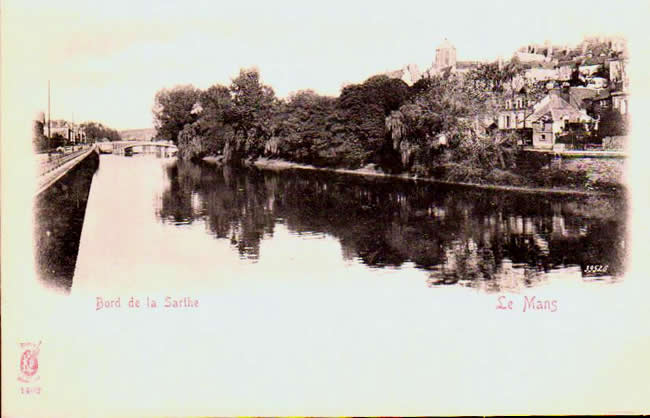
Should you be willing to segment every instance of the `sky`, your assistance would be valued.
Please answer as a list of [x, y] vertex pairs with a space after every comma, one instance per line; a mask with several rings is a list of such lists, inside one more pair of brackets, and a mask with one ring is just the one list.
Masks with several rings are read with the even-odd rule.
[[[361, 82], [372, 75], [414, 63], [423, 71], [433, 63], [436, 46], [446, 38], [456, 46], [458, 60], [493, 60], [499, 57], [509, 58], [518, 47], [547, 40], [560, 44], [576, 44], [589, 34], [630, 35], [650, 9], [646, 2], [620, 2], [593, 0], [586, 4], [552, 0], [529, 5], [520, 1], [450, 1], [446, 3], [382, 1], [287, 1], [245, 2], [136, 0], [92, 1], [36, 1], [4, 0], [2, 11], [4, 108], [32, 116], [37, 112], [47, 110], [47, 82], [51, 80], [51, 118], [98, 121], [116, 129], [144, 128], [153, 127], [152, 110], [156, 91], [182, 84], [192, 84], [202, 89], [214, 84], [228, 85], [241, 68], [258, 67], [264, 83], [271, 85], [280, 98], [300, 89], [312, 89], [321, 94], [337, 95], [345, 83]], [[6, 97], [15, 98], [9, 105]]]

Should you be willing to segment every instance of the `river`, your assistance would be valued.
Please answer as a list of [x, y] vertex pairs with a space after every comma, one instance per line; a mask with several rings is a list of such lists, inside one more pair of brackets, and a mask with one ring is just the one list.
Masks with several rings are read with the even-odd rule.
[[[266, 267], [275, 274], [302, 271], [308, 276], [316, 271], [329, 277], [346, 269], [363, 270], [365, 274], [378, 277], [409, 275], [418, 276], [421, 287], [462, 286], [497, 292], [535, 286], [557, 276], [567, 281], [599, 280], [616, 281], [623, 271], [626, 221], [625, 200], [605, 197], [561, 197], [481, 190], [305, 170], [277, 171], [221, 168], [213, 165], [143, 157], [103, 156], [101, 166], [93, 183], [89, 204], [87, 226], [96, 229], [83, 244], [79, 258], [81, 266], [109, 261], [112, 265], [147, 266], [165, 264], [176, 270], [224, 272], [234, 269], [258, 269]], [[586, 269], [597, 264], [607, 270], [605, 275], [590, 275]]]
[[[635, 372], [616, 366], [626, 359], [645, 358], [648, 340], [637, 340], [628, 327], [639, 327], [647, 312], [642, 296], [625, 276], [626, 208], [623, 199], [600, 197], [563, 197], [482, 190], [314, 171], [269, 171], [225, 168], [146, 156], [127, 157], [103, 155], [91, 184], [72, 281], [45, 332], [56, 363], [67, 372], [65, 388], [49, 388], [59, 402], [83, 398], [82, 412], [98, 406], [111, 413], [218, 415], [465, 414], [496, 413], [613, 411], [643, 405], [647, 392], [621, 391], [621, 385], [645, 384], [647, 361]], [[588, 274], [594, 264], [607, 274]]]

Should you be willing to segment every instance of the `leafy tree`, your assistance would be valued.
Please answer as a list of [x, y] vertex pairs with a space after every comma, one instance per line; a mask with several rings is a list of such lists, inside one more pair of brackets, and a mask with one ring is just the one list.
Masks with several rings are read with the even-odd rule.
[[228, 138], [233, 136], [233, 129], [228, 123], [228, 119], [232, 112], [232, 101], [230, 92], [227, 87], [220, 85], [213, 85], [206, 90], [201, 92], [199, 101], [200, 105], [199, 119], [202, 135], [206, 143], [205, 150], [209, 153], [217, 153], [222, 151]]
[[413, 97], [429, 89], [431, 85], [432, 81], [432, 77], [427, 73], [418, 80], [411, 86], [410, 91], [410, 96]]
[[517, 92], [525, 81], [523, 76], [526, 69], [517, 57], [513, 57], [508, 63], [501, 65], [497, 62], [481, 64], [470, 70], [467, 76], [468, 81], [472, 83], [474, 89], [483, 92], [489, 92], [499, 94], [508, 92], [512, 95]]
[[421, 92], [408, 103], [401, 106], [398, 110], [391, 113], [385, 120], [385, 127], [390, 138], [394, 149], [400, 153], [401, 161], [406, 169], [416, 163], [428, 165], [431, 149], [436, 139], [440, 134], [448, 133], [459, 124], [459, 119], [468, 115], [466, 92], [462, 88], [461, 79], [455, 75], [449, 73], [430, 78], [427, 90]]
[[66, 145], [67, 140], [63, 135], [59, 133], [54, 133], [51, 137], [49, 141], [49, 148], [55, 148]]
[[36, 138], [45, 137], [44, 132], [44, 125], [45, 125], [44, 121], [40, 120], [35, 120], [33, 126], [33, 136]]
[[[441, 75], [423, 78], [410, 89], [403, 81], [383, 76], [371, 77], [362, 83], [344, 86], [338, 98], [321, 96], [312, 91], [298, 91], [285, 100], [277, 99], [272, 89], [261, 83], [258, 70], [243, 68], [228, 88], [216, 85], [202, 92], [189, 86], [158, 92], [156, 114], [158, 133], [175, 130], [181, 158], [192, 159], [223, 151], [225, 162], [236, 163], [247, 157], [256, 157], [263, 154], [317, 165], [353, 167], [375, 162], [382, 168], [392, 172], [408, 169], [412, 172], [427, 174], [439, 172], [456, 179], [484, 177], [497, 167], [505, 170], [513, 161], [512, 137], [489, 135], [485, 127], [493, 123], [502, 99], [513, 92], [512, 85], [522, 81], [523, 66], [514, 60], [503, 68], [496, 64], [482, 65], [465, 76], [447, 71]], [[536, 94], [536, 86], [527, 86], [527, 90]]]
[[178, 139], [179, 157], [184, 160], [198, 160], [207, 154], [208, 141], [205, 135], [207, 130], [203, 120], [199, 120], [190, 124], [186, 124], [178, 135]]
[[96, 122], [86, 122], [81, 124], [81, 126], [84, 130], [87, 139], [93, 142], [104, 138], [110, 141], [118, 141], [122, 140], [121, 136], [117, 130], [109, 128], [100, 123]]
[[33, 130], [32, 143], [34, 151], [38, 152], [44, 150], [48, 148], [48, 143], [47, 139], [44, 134], [44, 120], [35, 120], [33, 123]]
[[468, 77], [476, 89], [487, 91], [497, 92], [499, 93], [504, 91], [504, 84], [510, 81], [521, 72], [521, 71], [516, 63], [511, 63], [503, 68], [500, 68], [499, 64], [495, 62], [491, 63], [480, 64], [468, 72]]
[[179, 134], [183, 129], [186, 124], [194, 123], [199, 118], [195, 106], [199, 99], [200, 91], [191, 85], [177, 86], [171, 89], [164, 89], [157, 92], [155, 98], [155, 103], [153, 111], [157, 138], [167, 139], [177, 143]]
[[235, 163], [239, 161], [244, 152], [260, 153], [264, 146], [264, 142], [272, 137], [274, 107], [278, 103], [272, 88], [261, 83], [259, 72], [255, 69], [241, 69], [238, 77], [232, 80], [230, 91], [232, 98], [232, 104], [227, 112], [225, 121], [230, 124], [233, 130], [233, 137], [226, 141], [224, 152], [225, 160]]
[[303, 90], [290, 95], [288, 101], [279, 103], [276, 110], [273, 135], [267, 144], [265, 151], [270, 154], [292, 159], [299, 162], [317, 163], [319, 159], [319, 152], [332, 145], [332, 134], [329, 129], [330, 117], [334, 114], [335, 104], [335, 98], [321, 96], [310, 90]]
[[[371, 77], [362, 84], [352, 84], [344, 87], [338, 100], [339, 108], [346, 110], [349, 116], [357, 120], [361, 119], [373, 112], [378, 111], [382, 113], [381, 117], [382, 121], [392, 110], [397, 110], [402, 103], [410, 96], [409, 88], [402, 80], [391, 78], [384, 75]], [[366, 109], [371, 105], [373, 109]]]
[[[513, 75], [499, 72], [497, 65], [482, 67], [465, 77], [453, 74], [445, 74], [430, 78], [427, 89], [418, 93], [413, 99], [388, 116], [385, 121], [385, 127], [392, 141], [393, 148], [401, 153], [403, 166], [424, 174], [431, 174], [436, 168], [436, 162], [456, 165], [457, 171], [465, 169], [474, 176], [482, 170], [490, 170], [495, 164], [504, 169], [512, 160], [509, 156], [512, 150], [512, 138], [508, 137], [488, 135], [486, 127], [493, 122], [498, 113], [500, 102], [506, 93], [503, 82]], [[441, 148], [441, 140], [444, 136], [446, 140], [446, 147]]]
[[394, 79], [382, 75], [372, 77], [361, 84], [349, 85], [344, 87], [337, 101], [337, 111], [332, 121], [336, 126], [335, 131], [343, 141], [356, 145], [358, 153], [358, 163], [362, 164], [366, 162], [382, 162], [383, 158], [381, 152], [386, 149], [386, 142], [385, 119], [393, 111], [398, 109], [411, 95], [410, 89], [402, 80]]

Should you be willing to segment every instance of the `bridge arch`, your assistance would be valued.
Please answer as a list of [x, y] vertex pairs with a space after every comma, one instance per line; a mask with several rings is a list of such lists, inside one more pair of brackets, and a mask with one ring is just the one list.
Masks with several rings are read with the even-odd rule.
[[155, 149], [162, 151], [166, 154], [173, 155], [178, 152], [177, 146], [170, 142], [137, 141], [117, 141], [112, 143], [113, 145], [113, 154], [124, 155], [131, 153], [135, 147], [141, 147], [144, 152], [151, 151]]

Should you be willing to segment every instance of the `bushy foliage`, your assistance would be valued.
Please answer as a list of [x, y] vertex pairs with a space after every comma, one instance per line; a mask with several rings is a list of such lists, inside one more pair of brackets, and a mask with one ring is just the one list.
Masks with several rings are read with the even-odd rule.
[[154, 113], [158, 136], [171, 138], [178, 142], [181, 158], [199, 158], [203, 155], [223, 153], [225, 160], [235, 164], [243, 159], [263, 155], [319, 165], [356, 167], [368, 163], [388, 160], [385, 155], [395, 151], [386, 146], [385, 117], [396, 109], [411, 95], [409, 88], [403, 81], [381, 76], [372, 77], [360, 84], [345, 86], [338, 98], [321, 96], [310, 90], [296, 92], [285, 100], [278, 99], [270, 87], [262, 84], [258, 70], [244, 68], [228, 87], [215, 85], [203, 92], [187, 85], [157, 92]]
[[561, 187], [584, 188], [591, 183], [586, 172], [579, 172], [553, 167], [547, 167], [531, 175], [531, 181], [538, 186], [549, 187]]
[[271, 138], [275, 122], [273, 116], [278, 102], [272, 88], [261, 83], [259, 72], [253, 69], [248, 70], [242, 69], [238, 77], [233, 80], [230, 87], [231, 99], [231, 105], [226, 113], [226, 118], [233, 128], [234, 134], [234, 141], [233, 146], [239, 149], [250, 150], [257, 153], [262, 149], [265, 141]]
[[[271, 87], [262, 84], [258, 70], [244, 68], [228, 87], [216, 85], [202, 92], [189, 86], [159, 92], [156, 96], [157, 107], [154, 112], [160, 132], [171, 132], [175, 129], [181, 158], [190, 159], [212, 154], [223, 154], [224, 160], [235, 164], [244, 159], [264, 156], [320, 166], [356, 168], [371, 164], [386, 172], [404, 172], [456, 181], [480, 182], [489, 179], [499, 182], [520, 181], [505, 173], [516, 165], [516, 149], [514, 138], [497, 135], [493, 130], [500, 103], [505, 96], [515, 91], [514, 80], [521, 75], [523, 68], [516, 60], [503, 67], [496, 64], [480, 65], [465, 76], [448, 72], [432, 77], [425, 77], [410, 87], [400, 80], [382, 76], [371, 77], [362, 83], [345, 86], [338, 97], [321, 96], [310, 90], [295, 92], [286, 99], [277, 99]], [[179, 103], [172, 103], [177, 96]]]
[[192, 124], [199, 118], [195, 108], [201, 91], [190, 85], [185, 86], [177, 86], [171, 89], [163, 89], [157, 92], [155, 96], [155, 102], [153, 111], [154, 117], [154, 123], [156, 130], [156, 137], [160, 139], [170, 140], [177, 144], [179, 134], [187, 124]]
[[34, 151], [39, 152], [48, 148], [48, 143], [47, 139], [44, 134], [44, 122], [41, 120], [35, 120], [33, 123], [33, 127], [32, 144]]
[[513, 138], [498, 136], [492, 130], [499, 108], [499, 103], [509, 91], [504, 84], [517, 74], [514, 69], [501, 70], [496, 64], [480, 66], [465, 76], [454, 75], [449, 73], [430, 78], [419, 86], [416, 94], [396, 111], [392, 112], [385, 120], [385, 127], [394, 148], [400, 152], [402, 165], [415, 174], [442, 176], [449, 180], [467, 181], [471, 178], [479, 178], [497, 166], [504, 170], [514, 164], [510, 154], [514, 153]]
[[192, 124], [186, 124], [178, 135], [179, 156], [183, 159], [192, 160], [200, 159], [207, 155], [220, 153], [223, 149], [227, 140], [233, 138], [233, 130], [227, 120], [230, 114], [232, 106], [229, 90], [225, 87], [216, 85], [198, 94], [198, 100], [193, 106], [191, 111], [197, 119]]
[[271, 156], [307, 163], [315, 163], [319, 158], [319, 153], [331, 146], [333, 142], [333, 135], [329, 128], [335, 108], [335, 99], [318, 95], [312, 91], [308, 90], [294, 93], [285, 101], [279, 103], [276, 114], [276, 123], [272, 138], [267, 143], [265, 147], [265, 153]]
[[110, 141], [118, 141], [122, 140], [122, 139], [118, 131], [105, 126], [103, 124], [96, 122], [86, 122], [81, 124], [81, 126], [84, 130], [87, 139], [92, 142], [97, 140], [106, 139]]
[[622, 115], [618, 110], [610, 109], [605, 111], [601, 112], [598, 128], [598, 135], [602, 138], [609, 136], [617, 136], [626, 135], [628, 130], [628, 123], [626, 115]]
[[207, 154], [206, 149], [208, 142], [205, 140], [204, 131], [200, 125], [201, 125], [198, 121], [191, 124], [186, 124], [178, 136], [178, 145], [180, 158], [186, 160], [196, 160], [201, 158]]

